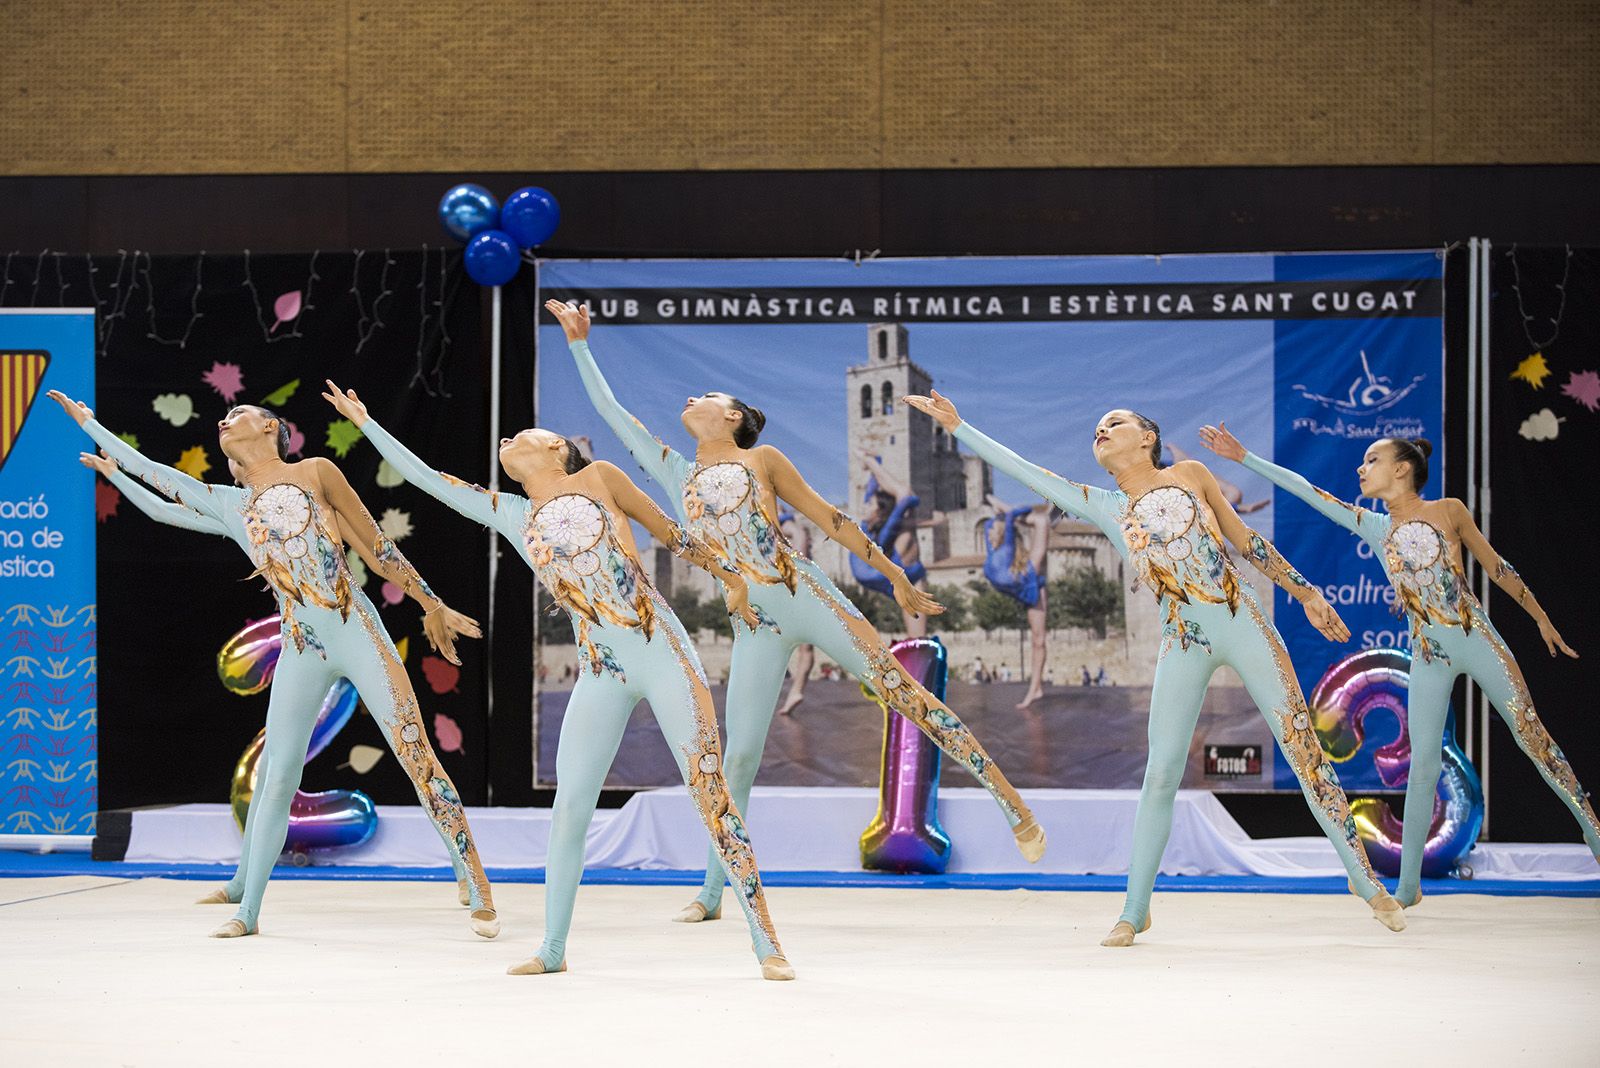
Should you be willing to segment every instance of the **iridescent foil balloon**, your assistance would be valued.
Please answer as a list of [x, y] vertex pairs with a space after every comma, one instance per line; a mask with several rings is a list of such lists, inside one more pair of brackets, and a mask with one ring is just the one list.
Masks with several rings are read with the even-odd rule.
[[[1400, 789], [1408, 782], [1411, 754], [1407, 712], [1410, 654], [1396, 649], [1373, 649], [1354, 654], [1332, 665], [1309, 698], [1314, 722], [1325, 753], [1336, 763], [1348, 761], [1366, 751], [1383, 786]], [[1447, 712], [1440, 776], [1421, 871], [1429, 879], [1451, 875], [1478, 838], [1483, 816], [1483, 790], [1477, 773], [1454, 739], [1454, 712]], [[1403, 823], [1383, 798], [1352, 798], [1351, 806], [1359, 835], [1376, 871], [1390, 876], [1399, 875]], [[1398, 737], [1380, 746], [1369, 735], [1368, 717], [1380, 713], [1395, 717], [1399, 726]]]
[[[902, 873], [938, 874], [945, 871], [953, 845], [938, 821], [937, 806], [941, 754], [937, 746], [907, 719], [884, 707], [885, 723], [879, 810], [859, 840], [864, 869]], [[912, 638], [895, 643], [890, 650], [908, 674], [941, 700], [944, 696], [947, 678], [947, 651], [937, 638]]]
[[[295, 852], [360, 844], [373, 836], [378, 815], [371, 799], [361, 791], [331, 790], [312, 793], [297, 791], [291, 803], [286, 848]], [[225, 687], [238, 694], [254, 694], [270, 685], [281, 649], [278, 615], [251, 622], [225, 644], [218, 658], [218, 671]], [[305, 760], [312, 760], [351, 719], [360, 698], [350, 681], [340, 678], [329, 689], [318, 712]], [[230, 801], [236, 824], [243, 830], [256, 783], [265, 734], [264, 729], [256, 734], [237, 761], [230, 786]]]
[[249, 623], [224, 644], [218, 655], [217, 666], [220, 681], [229, 691], [241, 695], [253, 695], [266, 689], [272, 679], [280, 652], [280, 617], [275, 614]]

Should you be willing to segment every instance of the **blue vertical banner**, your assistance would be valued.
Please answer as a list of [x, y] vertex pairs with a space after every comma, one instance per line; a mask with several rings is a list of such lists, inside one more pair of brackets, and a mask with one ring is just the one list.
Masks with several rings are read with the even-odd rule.
[[0, 617], [0, 795], [0, 836], [93, 836], [97, 810], [97, 729], [95, 496], [94, 474], [77, 462], [87, 440], [45, 394], [54, 388], [91, 404], [94, 393], [95, 326], [93, 309], [0, 310]]
[[[1330, 283], [1320, 299], [1348, 306], [1329, 310], [1366, 312], [1360, 317], [1281, 318], [1275, 322], [1275, 428], [1272, 459], [1344, 501], [1358, 501], [1357, 470], [1369, 445], [1387, 438], [1427, 438], [1435, 447], [1425, 496], [1440, 496], [1444, 480], [1443, 421], [1444, 376], [1443, 257], [1437, 250], [1408, 252], [1279, 256], [1275, 276], [1285, 283]], [[1408, 624], [1394, 612], [1395, 596], [1369, 546], [1281, 489], [1274, 492], [1276, 544], [1326, 595], [1353, 632], [1348, 646], [1334, 646], [1321, 636], [1282, 590], [1277, 591], [1276, 620], [1308, 696], [1333, 662], [1354, 651], [1377, 648], [1409, 649]], [[1368, 754], [1339, 770], [1346, 789], [1384, 789]], [[1286, 789], [1296, 786], [1292, 773], [1280, 762], [1276, 786]], [[1363, 500], [1363, 507], [1382, 508], [1376, 501]]]

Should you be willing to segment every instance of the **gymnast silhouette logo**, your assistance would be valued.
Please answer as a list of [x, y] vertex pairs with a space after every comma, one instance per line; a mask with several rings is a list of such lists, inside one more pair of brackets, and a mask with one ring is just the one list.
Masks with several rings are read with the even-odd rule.
[[1374, 373], [1366, 352], [1360, 350], [1361, 373], [1352, 378], [1343, 398], [1318, 394], [1304, 384], [1295, 384], [1293, 388], [1305, 399], [1313, 401], [1347, 416], [1358, 416], [1385, 411], [1397, 404], [1419, 386], [1427, 376], [1419, 373], [1407, 384], [1396, 387], [1391, 377]]

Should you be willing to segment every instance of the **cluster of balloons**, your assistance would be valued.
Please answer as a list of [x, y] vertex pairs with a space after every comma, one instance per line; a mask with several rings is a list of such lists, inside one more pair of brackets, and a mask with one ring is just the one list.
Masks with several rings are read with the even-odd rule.
[[532, 249], [548, 240], [559, 224], [560, 210], [556, 199], [545, 189], [531, 186], [518, 189], [510, 195], [502, 206], [485, 187], [472, 183], [463, 183], [450, 188], [442, 197], [438, 209], [439, 218], [447, 233], [465, 243], [464, 266], [469, 276], [480, 285], [499, 286], [510, 282], [519, 269], [522, 250]]

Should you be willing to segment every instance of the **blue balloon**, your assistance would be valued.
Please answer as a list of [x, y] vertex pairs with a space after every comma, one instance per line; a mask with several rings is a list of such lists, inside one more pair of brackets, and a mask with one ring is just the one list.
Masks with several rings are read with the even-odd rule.
[[499, 205], [494, 196], [484, 187], [470, 182], [454, 186], [444, 194], [439, 204], [438, 213], [441, 224], [450, 235], [461, 241], [466, 241], [479, 233], [496, 227], [499, 222]]
[[500, 227], [523, 249], [529, 249], [545, 243], [559, 225], [560, 215], [559, 205], [552, 194], [540, 187], [522, 187], [508, 197], [500, 215]]
[[480, 285], [491, 286], [503, 285], [514, 278], [520, 265], [521, 255], [513, 240], [504, 232], [494, 228], [477, 234], [468, 243], [464, 252], [464, 265], [469, 276]]

